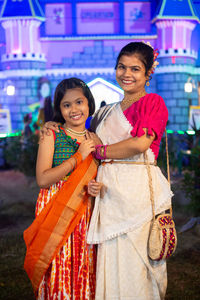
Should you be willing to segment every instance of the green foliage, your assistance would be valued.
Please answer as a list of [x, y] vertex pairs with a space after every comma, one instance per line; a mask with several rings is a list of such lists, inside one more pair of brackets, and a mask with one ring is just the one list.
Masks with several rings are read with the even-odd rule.
[[193, 216], [200, 216], [200, 146], [197, 145], [197, 146], [192, 149], [191, 152], [190, 159], [190, 163], [185, 172], [182, 184], [182, 189], [185, 193], [187, 197], [191, 200], [189, 205], [188, 206], [189, 210], [195, 215]]
[[[168, 147], [170, 168], [171, 174], [175, 174], [183, 176], [181, 187], [185, 194], [188, 199], [190, 199], [190, 203], [186, 208], [195, 216], [200, 216], [200, 147], [199, 143], [200, 139], [200, 131], [196, 130], [194, 135], [190, 135], [186, 134], [182, 135], [178, 134], [168, 134]], [[166, 169], [167, 165], [166, 160], [166, 147], [165, 138], [164, 136], [161, 143], [160, 150], [158, 160], [158, 165], [167, 177], [167, 173]]]
[[6, 162], [8, 166], [20, 171], [26, 175], [29, 176], [35, 176], [36, 159], [37, 155], [38, 141], [38, 136], [33, 134], [31, 136], [26, 138], [18, 136], [12, 137], [7, 138], [4, 147], [4, 155]]
[[[167, 137], [168, 139], [168, 151], [169, 157], [170, 169], [173, 171], [177, 169], [178, 169], [179, 159], [178, 160], [179, 145], [180, 141], [180, 137], [179, 135], [171, 134], [169, 136], [169, 133]], [[163, 136], [160, 147], [158, 159], [158, 165], [166, 175], [167, 172], [167, 168], [166, 149], [166, 141], [165, 136]]]

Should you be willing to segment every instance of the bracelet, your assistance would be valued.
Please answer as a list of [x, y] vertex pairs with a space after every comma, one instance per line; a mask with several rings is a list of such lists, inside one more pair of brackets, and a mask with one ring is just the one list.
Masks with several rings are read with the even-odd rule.
[[106, 159], [106, 154], [107, 146], [109, 145], [96, 145], [95, 149], [96, 148], [95, 154], [94, 154], [96, 159], [101, 159], [99, 160]]
[[108, 144], [107, 146], [107, 143], [104, 147], [104, 159], [106, 159], [106, 153]]
[[74, 170], [82, 161], [82, 156], [80, 152], [78, 151], [70, 158], [74, 158], [75, 159], [75, 163]]

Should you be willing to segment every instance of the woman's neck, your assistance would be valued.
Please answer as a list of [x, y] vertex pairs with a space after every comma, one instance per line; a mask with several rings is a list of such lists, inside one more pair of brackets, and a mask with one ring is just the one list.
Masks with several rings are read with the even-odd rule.
[[145, 90], [144, 88], [144, 90], [136, 93], [127, 94], [127, 93], [125, 94], [123, 100], [121, 102], [121, 107], [123, 111], [127, 109], [129, 107], [134, 103], [138, 101], [139, 99], [147, 94]]

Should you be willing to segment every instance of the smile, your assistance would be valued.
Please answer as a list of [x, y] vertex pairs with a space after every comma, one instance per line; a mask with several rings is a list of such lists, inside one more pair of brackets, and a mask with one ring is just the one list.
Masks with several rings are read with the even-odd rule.
[[70, 117], [71, 119], [75, 120], [79, 120], [82, 116], [82, 114], [77, 114], [79, 115], [74, 115]]
[[128, 85], [134, 83], [136, 81], [128, 80], [122, 80], [122, 83]]

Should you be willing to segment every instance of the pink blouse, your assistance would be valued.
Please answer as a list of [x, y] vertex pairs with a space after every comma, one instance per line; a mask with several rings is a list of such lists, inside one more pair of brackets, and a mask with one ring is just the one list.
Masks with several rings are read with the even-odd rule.
[[144, 96], [134, 103], [127, 109], [123, 112], [129, 122], [133, 127], [131, 134], [134, 137], [140, 137], [145, 134], [143, 128], [148, 128], [148, 135], [152, 136], [154, 131], [156, 136], [153, 142], [150, 147], [155, 155], [155, 159], [157, 159], [159, 152], [159, 148], [162, 136], [164, 132], [167, 123], [168, 117], [168, 111], [166, 106], [162, 97], [153, 93], [151, 93]]

